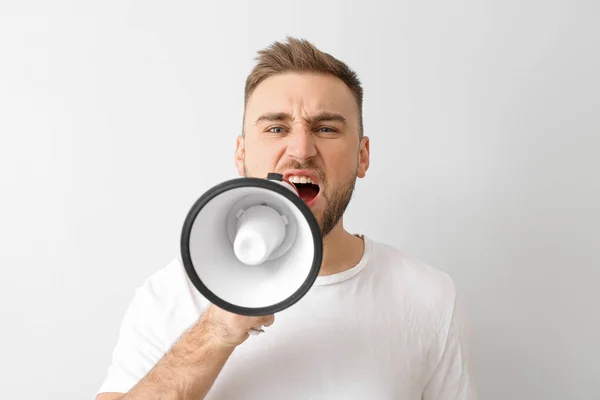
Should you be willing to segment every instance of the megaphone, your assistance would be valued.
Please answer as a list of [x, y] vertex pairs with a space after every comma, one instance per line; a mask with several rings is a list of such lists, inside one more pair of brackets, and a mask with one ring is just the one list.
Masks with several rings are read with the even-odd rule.
[[310, 209], [299, 196], [296, 187], [277, 173], [269, 173], [266, 178], [245, 177], [228, 180], [209, 189], [191, 207], [183, 225], [180, 244], [182, 260], [186, 273], [194, 286], [207, 300], [223, 309], [240, 315], [255, 316], [274, 314], [295, 304], [307, 293], [314, 283], [320, 269], [323, 255], [323, 245], [321, 231], [317, 221]]

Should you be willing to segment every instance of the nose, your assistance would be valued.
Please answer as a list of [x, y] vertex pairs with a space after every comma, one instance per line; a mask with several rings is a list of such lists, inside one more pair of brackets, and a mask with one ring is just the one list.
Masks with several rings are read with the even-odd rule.
[[291, 157], [300, 160], [304, 160], [313, 157], [317, 154], [317, 150], [314, 136], [310, 130], [302, 128], [303, 129], [298, 129], [287, 137], [287, 154]]

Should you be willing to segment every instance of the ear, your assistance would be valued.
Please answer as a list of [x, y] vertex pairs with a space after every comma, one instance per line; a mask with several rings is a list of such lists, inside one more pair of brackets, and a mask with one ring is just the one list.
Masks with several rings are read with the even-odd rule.
[[364, 135], [361, 140], [359, 150], [358, 159], [357, 178], [364, 178], [369, 167], [370, 163], [370, 139]]
[[244, 176], [244, 166], [245, 152], [245, 148], [244, 137], [240, 134], [236, 139], [236, 144], [234, 158], [235, 164], [238, 171], [239, 176]]

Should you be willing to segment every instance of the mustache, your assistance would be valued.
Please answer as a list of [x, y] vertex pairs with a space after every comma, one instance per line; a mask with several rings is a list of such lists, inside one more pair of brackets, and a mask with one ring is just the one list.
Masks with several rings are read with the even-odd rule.
[[278, 170], [281, 171], [292, 169], [307, 170], [314, 174], [318, 177], [320, 181], [324, 182], [326, 181], [324, 172], [315, 162], [310, 160], [303, 162], [292, 160], [281, 166]]

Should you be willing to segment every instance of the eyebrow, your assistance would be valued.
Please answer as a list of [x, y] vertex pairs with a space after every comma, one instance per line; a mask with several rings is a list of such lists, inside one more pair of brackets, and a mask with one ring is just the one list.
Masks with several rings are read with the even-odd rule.
[[[336, 121], [341, 123], [346, 124], [346, 118], [341, 114], [333, 112], [321, 112], [305, 120], [308, 122], [317, 122]], [[276, 112], [272, 113], [266, 113], [260, 116], [255, 122], [256, 125], [262, 122], [288, 121], [293, 119], [289, 113], [281, 112]]]

